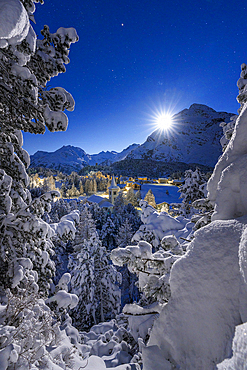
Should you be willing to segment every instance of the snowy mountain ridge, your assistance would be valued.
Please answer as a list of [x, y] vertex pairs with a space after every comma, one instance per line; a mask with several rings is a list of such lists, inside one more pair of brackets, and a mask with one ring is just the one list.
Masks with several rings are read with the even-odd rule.
[[120, 153], [113, 151], [101, 151], [100, 153], [91, 155], [86, 153], [83, 149], [69, 145], [64, 146], [53, 152], [38, 151], [33, 155], [30, 156], [31, 160], [31, 167], [43, 167], [50, 168], [67, 172], [77, 171], [84, 167], [88, 165], [105, 164], [110, 164], [120, 160], [125, 159], [128, 154], [137, 147], [140, 146], [137, 144], [132, 144], [121, 152]]
[[31, 167], [45, 167], [68, 172], [77, 171], [87, 165], [103, 164], [108, 165], [126, 159], [141, 159], [146, 160], [150, 159], [158, 161], [169, 162], [195, 163], [213, 167], [222, 153], [222, 148], [220, 143], [220, 139], [223, 133], [220, 124], [223, 121], [228, 123], [234, 114], [225, 112], [217, 112], [213, 109], [205, 105], [199, 104], [192, 104], [189, 109], [185, 109], [173, 116], [174, 127], [169, 131], [158, 129], [151, 134], [142, 145], [134, 144], [129, 146], [120, 153], [113, 151], [103, 151], [97, 154], [89, 155], [83, 149], [69, 145], [64, 146], [54, 152], [39, 151], [31, 156]]
[[217, 112], [213, 109], [205, 105], [199, 104], [192, 104], [189, 109], [185, 109], [173, 116], [173, 128], [167, 131], [158, 129], [153, 132], [142, 145], [138, 147], [128, 155], [128, 158], [137, 159], [152, 159], [160, 161], [192, 163], [196, 163], [210, 166], [214, 166], [222, 152], [222, 148], [220, 144], [220, 139], [222, 135], [222, 128], [218, 125], [222, 122], [230, 122], [230, 118], [235, 114], [223, 112]]

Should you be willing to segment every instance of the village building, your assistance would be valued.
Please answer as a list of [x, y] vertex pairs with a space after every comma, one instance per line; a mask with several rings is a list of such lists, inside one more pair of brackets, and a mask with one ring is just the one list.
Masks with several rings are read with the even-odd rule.
[[151, 181], [146, 177], [138, 177], [138, 182], [143, 183], [148, 183]]
[[131, 188], [134, 190], [140, 190], [141, 188], [141, 184], [133, 181], [127, 181], [125, 188], [126, 192], [127, 191]]
[[117, 186], [114, 175], [113, 174], [111, 184], [108, 188], [109, 194], [109, 200], [113, 205], [115, 201], [115, 200], [117, 197], [120, 190], [119, 186]]
[[175, 186], [179, 186], [178, 187], [180, 186], [185, 182], [181, 180], [174, 179], [172, 184]]
[[158, 181], [159, 184], [168, 184], [169, 183], [169, 179], [167, 178], [159, 178]]

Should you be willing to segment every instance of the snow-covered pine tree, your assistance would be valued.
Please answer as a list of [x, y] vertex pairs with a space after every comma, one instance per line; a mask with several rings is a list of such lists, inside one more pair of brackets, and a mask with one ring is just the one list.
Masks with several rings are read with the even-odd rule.
[[[121, 286], [122, 306], [128, 303], [132, 303], [139, 299], [139, 292], [137, 286], [136, 287], [137, 278], [134, 274], [129, 271], [126, 265], [117, 267], [118, 271], [122, 274], [122, 282]], [[131, 240], [134, 234], [134, 232], [127, 217], [123, 222], [119, 229], [118, 234], [116, 238], [116, 242], [118, 247], [125, 247], [131, 244]]]
[[88, 194], [92, 194], [93, 192], [93, 181], [89, 179], [87, 179], [85, 183], [85, 192]]
[[125, 200], [123, 193], [123, 191], [119, 191], [118, 195], [115, 200], [113, 208], [113, 214], [116, 216], [122, 217], [124, 212], [124, 208]]
[[185, 170], [185, 177], [184, 184], [180, 186], [178, 191], [181, 193], [180, 198], [182, 198], [182, 204], [173, 204], [173, 208], [177, 209], [177, 213], [181, 214], [185, 216], [189, 216], [193, 214], [193, 210], [192, 203], [198, 199], [205, 198], [205, 186], [204, 186], [206, 182], [205, 178], [197, 167], [195, 171], [191, 170]]
[[68, 267], [71, 272], [71, 293], [78, 295], [79, 301], [78, 305], [75, 310], [70, 311], [75, 326], [81, 330], [86, 330], [96, 323], [113, 318], [119, 312], [121, 292], [119, 286], [121, 279], [120, 275], [113, 266], [109, 264], [109, 260], [107, 251], [102, 245], [95, 227], [95, 224], [86, 205], [84, 215], [82, 212], [81, 222], [77, 231], [76, 237], [73, 243], [74, 248], [74, 252], [70, 259]]
[[[33, 133], [44, 133], [46, 127], [51, 131], [66, 130], [68, 120], [63, 110], [73, 110], [74, 104], [72, 96], [62, 88], [56, 88], [46, 89], [46, 83], [59, 72], [65, 71], [64, 63], [68, 63], [68, 55], [70, 43], [79, 40], [75, 30], [60, 28], [55, 34], [51, 34], [46, 26], [42, 32], [44, 39], [36, 41], [36, 36], [27, 18], [27, 31], [21, 40], [15, 44], [7, 40], [0, 50], [0, 64], [1, 82], [0, 86], [1, 106], [0, 118], [1, 126], [0, 140], [1, 148], [0, 166], [2, 175], [2, 184], [8, 184], [4, 194], [8, 199], [8, 207], [3, 211], [2, 222], [4, 222], [3, 233], [4, 242], [1, 255], [1, 260], [3, 264], [8, 266], [4, 279], [2, 280], [3, 284], [10, 288], [13, 283], [13, 268], [9, 267], [16, 262], [16, 258], [27, 257], [36, 262], [37, 246], [41, 247], [40, 242], [33, 243], [31, 239], [42, 235], [47, 236], [49, 232], [47, 226], [36, 220], [35, 209], [34, 205], [31, 206], [31, 197], [27, 188], [29, 181], [26, 171], [30, 162], [29, 155], [22, 147], [23, 142], [21, 130]], [[9, 233], [8, 229], [13, 230], [12, 238], [5, 236]], [[47, 243], [43, 244], [42, 249], [50, 248]], [[23, 6], [16, 0], [15, 3], [17, 7]], [[14, 23], [13, 14], [10, 14], [11, 19]], [[31, 256], [33, 247], [36, 252]], [[20, 11], [27, 12], [22, 7]], [[30, 6], [26, 6], [29, 12]], [[34, 200], [37, 206], [38, 201]], [[11, 213], [11, 217], [6, 216]], [[26, 236], [22, 235], [24, 231]]]
[[127, 193], [126, 195], [125, 202], [127, 204], [129, 203], [133, 205], [134, 206], [138, 206], [138, 202], [139, 203], [134, 191], [133, 188], [130, 188]]
[[154, 208], [156, 208], [156, 204], [155, 197], [151, 189], [150, 188], [145, 196], [144, 200], [150, 205]]
[[79, 186], [79, 191], [80, 195], [83, 195], [84, 194], [84, 190], [83, 186], [82, 181], [80, 181]]
[[61, 197], [65, 198], [66, 197], [66, 193], [68, 189], [67, 188], [66, 184], [64, 183], [63, 182], [60, 189], [59, 189], [61, 196]]
[[138, 191], [135, 193], [138, 204], [139, 207], [139, 203], [141, 199], [141, 194], [140, 190], [136, 190]]
[[131, 225], [128, 219], [126, 218], [120, 227], [116, 238], [118, 247], [124, 247], [130, 244], [132, 237], [134, 233], [132, 229]]
[[128, 219], [134, 232], [136, 232], [142, 223], [140, 216], [137, 210], [132, 204], [127, 204], [129, 205], [125, 205], [123, 209], [123, 219]]
[[94, 194], [97, 193], [97, 183], [95, 177], [93, 180], [93, 189], [92, 190]]
[[118, 230], [125, 221], [127, 219], [133, 231], [133, 233], [137, 231], [141, 224], [142, 223], [139, 215], [137, 210], [136, 209], [131, 203], [125, 204], [125, 200], [122, 192], [119, 192], [119, 194], [114, 203], [114, 205], [112, 213], [113, 221], [115, 225]]
[[84, 204], [80, 210], [80, 222], [77, 228], [77, 230], [75, 238], [73, 241], [73, 248], [75, 253], [79, 252], [81, 243], [84, 239], [88, 240], [92, 237], [91, 236], [95, 235], [96, 231], [95, 221], [93, 220], [91, 212], [90, 212], [88, 204]]
[[72, 188], [71, 186], [71, 189], [68, 189], [66, 193], [66, 196], [69, 197], [77, 197], [81, 194], [80, 193], [75, 186], [73, 182]]
[[26, 171], [30, 162], [29, 154], [22, 148], [23, 140], [21, 130], [32, 133], [44, 133], [46, 126], [51, 132], [66, 130], [68, 120], [63, 110], [74, 110], [74, 99], [64, 88], [46, 88], [46, 83], [54, 76], [65, 71], [65, 66], [69, 61], [68, 56], [70, 44], [78, 40], [76, 30], [60, 28], [52, 35], [46, 25], [42, 32], [43, 40], [38, 40], [29, 20], [33, 18], [35, 7], [34, 3], [44, 1], [26, 0], [1, 1], [0, 16], [1, 33], [0, 48], [0, 123], [1, 127], [0, 138], [0, 222], [1, 234], [0, 273], [1, 333], [0, 360], [2, 369], [18, 368], [29, 369], [37, 369], [45, 366], [70, 367], [66, 357], [72, 349], [68, 346], [61, 351], [57, 346], [57, 355], [59, 359], [54, 360], [54, 354], [47, 352], [47, 346], [52, 344], [55, 348], [61, 338], [58, 325], [54, 325], [51, 313], [41, 296], [46, 299], [49, 287], [49, 281], [54, 272], [54, 265], [50, 258], [52, 247], [51, 237], [56, 227], [52, 228], [40, 218], [44, 211], [49, 211], [52, 198], [58, 194], [53, 191], [32, 201], [28, 188], [29, 178]]
[[56, 201], [51, 203], [51, 210], [49, 214], [50, 218], [50, 219], [52, 223], [57, 222], [64, 216], [70, 213], [72, 210], [69, 202], [66, 201], [62, 198], [61, 198]]
[[115, 225], [110, 216], [108, 216], [106, 222], [104, 223], [100, 232], [100, 238], [102, 242], [102, 245], [109, 251], [116, 247], [116, 236], [117, 230]]

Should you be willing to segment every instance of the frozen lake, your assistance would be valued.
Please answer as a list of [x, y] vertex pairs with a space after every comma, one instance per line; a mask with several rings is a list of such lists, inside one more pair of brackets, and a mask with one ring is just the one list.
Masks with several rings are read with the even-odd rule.
[[[156, 204], [163, 203], [161, 202], [174, 203], [182, 203], [182, 199], [179, 199], [180, 194], [178, 191], [178, 187], [173, 185], [157, 184], [143, 184], [141, 187], [141, 197], [143, 200], [145, 196], [149, 189], [151, 189], [155, 197]], [[168, 191], [168, 194], [166, 194], [166, 191]]]

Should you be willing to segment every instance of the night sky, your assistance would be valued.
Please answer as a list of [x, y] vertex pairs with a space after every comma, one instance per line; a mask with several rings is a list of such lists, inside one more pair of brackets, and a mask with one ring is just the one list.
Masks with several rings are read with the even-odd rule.
[[243, 1], [221, 0], [189, 0], [185, 1], [167, 0], [83, 0], [46, 0], [44, 5], [38, 5], [35, 14], [36, 24], [34, 28], [38, 36], [44, 24], [48, 24], [52, 33], [60, 27], [75, 27], [80, 39], [78, 43], [71, 45], [70, 62], [67, 66], [67, 72], [51, 80], [49, 86], [62, 86], [72, 94], [76, 102], [76, 107], [73, 113], [68, 113], [69, 127], [65, 133], [47, 133], [43, 135], [24, 134], [24, 147], [31, 155], [38, 150], [53, 151], [64, 145], [71, 145], [80, 147], [90, 154], [108, 150], [120, 151], [132, 143], [143, 143], [148, 135], [155, 129], [154, 122], [155, 112], [164, 111], [176, 113], [194, 103], [206, 104], [216, 110], [236, 113], [239, 106], [236, 100], [238, 92], [236, 84], [240, 74], [241, 63], [247, 63], [246, 21], [247, 11]]

